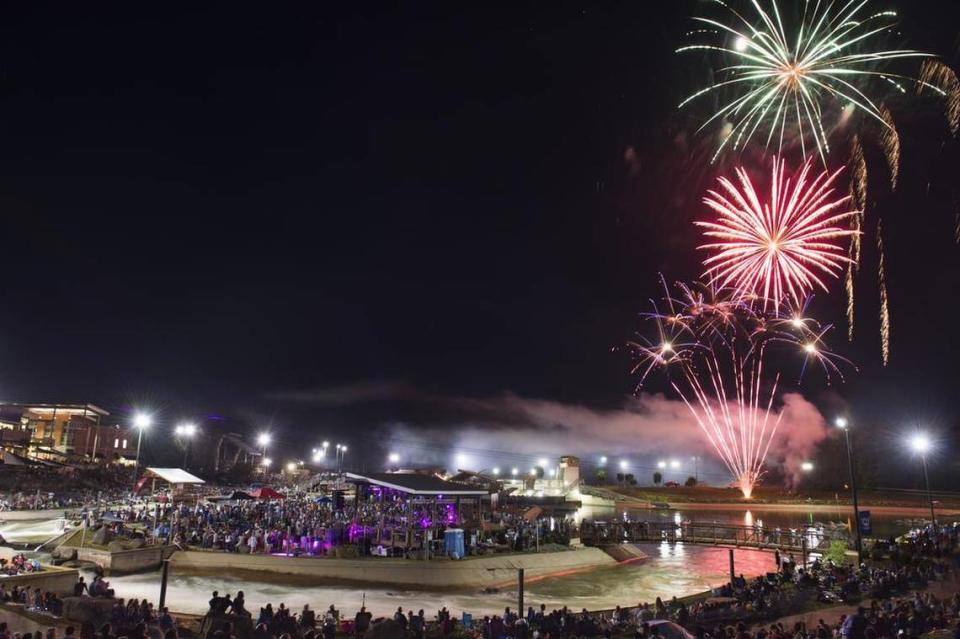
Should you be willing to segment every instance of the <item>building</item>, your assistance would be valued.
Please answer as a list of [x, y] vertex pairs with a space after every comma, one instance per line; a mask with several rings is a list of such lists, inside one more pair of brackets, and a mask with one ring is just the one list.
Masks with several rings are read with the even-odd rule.
[[125, 462], [135, 457], [136, 441], [127, 427], [108, 423], [109, 412], [93, 404], [0, 403], [0, 445], [4, 450], [27, 458], [66, 462], [88, 461]]

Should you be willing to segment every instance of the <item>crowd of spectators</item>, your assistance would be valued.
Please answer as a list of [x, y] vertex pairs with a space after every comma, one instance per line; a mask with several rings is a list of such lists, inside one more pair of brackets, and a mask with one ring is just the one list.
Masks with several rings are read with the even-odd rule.
[[[869, 561], [856, 565], [819, 559], [800, 567], [792, 556], [782, 560], [780, 570], [749, 579], [741, 576], [692, 601], [662, 600], [596, 613], [532, 606], [522, 614], [508, 608], [501, 614], [475, 619], [467, 613], [456, 619], [445, 608], [428, 617], [423, 611], [397, 609], [391, 619], [409, 639], [422, 639], [428, 636], [468, 636], [478, 639], [534, 639], [633, 635], [635, 639], [676, 639], [662, 624], [677, 624], [698, 639], [910, 639], [933, 630], [955, 630], [960, 638], [960, 593], [938, 597], [926, 587], [933, 581], [955, 579], [959, 562], [960, 527], [952, 525], [920, 529], [899, 540], [876, 544]], [[361, 637], [376, 622], [365, 608], [346, 619], [332, 606], [319, 614], [308, 606], [299, 611], [267, 604], [255, 612], [249, 611], [243, 591], [235, 596], [212, 594], [208, 616], [219, 621], [209, 627], [208, 639], [231, 639], [233, 628], [228, 625], [245, 619], [256, 639], [332, 639], [340, 633]], [[253, 537], [258, 526], [278, 531], [285, 525], [292, 533], [276, 540], [278, 547], [311, 524], [311, 517], [336, 519], [337, 515], [320, 503], [304, 510], [291, 502], [252, 502], [204, 508], [194, 507], [171, 509], [166, 513], [172, 527], [237, 526]], [[95, 634], [101, 639], [161, 639], [164, 633], [176, 631], [168, 611], [158, 612], [149, 601], [117, 599], [111, 608], [110, 622]], [[56, 595], [33, 588], [6, 589], [0, 580], [0, 600], [59, 615], [64, 604]], [[822, 620], [813, 627], [772, 621], [802, 611], [814, 610], [825, 604], [847, 605], [852, 612], [828, 623]], [[81, 578], [74, 595], [112, 596], [108, 583], [98, 577], [88, 585]], [[265, 547], [250, 546], [254, 552], [272, 549], [274, 541], [269, 534], [262, 538]]]
[[[960, 527], [946, 526], [917, 531], [897, 543], [882, 544], [885, 555], [876, 562], [850, 565], [818, 560], [806, 567], [799, 567], [791, 556], [784, 560], [779, 571], [751, 579], [739, 577], [690, 603], [673, 598], [597, 613], [530, 606], [522, 616], [508, 607], [502, 615], [491, 615], [475, 620], [467, 613], [457, 620], [445, 608], [428, 618], [422, 612], [397, 610], [392, 619], [409, 639], [421, 639], [426, 636], [469, 636], [479, 639], [535, 639], [602, 636], [647, 639], [676, 638], [676, 633], [662, 624], [676, 624], [698, 639], [912, 639], [933, 630], [948, 630], [960, 636], [960, 593], [941, 598], [926, 590], [931, 581], [951, 578], [960, 538]], [[282, 604], [275, 610], [270, 604], [261, 609], [255, 624], [255, 639], [313, 639], [320, 634], [329, 639], [339, 632], [361, 637], [374, 621], [364, 608], [352, 619], [343, 619], [332, 605], [320, 618], [307, 606], [299, 615]], [[800, 623], [787, 625], [769, 621], [826, 604], [857, 605], [853, 612], [828, 623], [822, 620], [812, 628]], [[221, 615], [231, 612], [249, 617], [242, 592], [232, 600], [213, 594], [211, 613]], [[213, 628], [210, 639], [225, 639]]]

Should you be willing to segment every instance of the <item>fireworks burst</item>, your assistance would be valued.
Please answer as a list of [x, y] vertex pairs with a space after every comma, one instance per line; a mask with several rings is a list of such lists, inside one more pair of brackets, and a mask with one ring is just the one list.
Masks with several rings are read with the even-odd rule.
[[829, 380], [833, 374], [843, 377], [836, 360], [847, 361], [830, 352], [824, 344], [824, 336], [830, 329], [779, 304], [743, 299], [738, 290], [678, 285], [682, 296], [674, 298], [664, 283], [665, 304], [651, 303], [654, 310], [641, 316], [656, 327], [650, 338], [643, 335], [630, 345], [637, 359], [633, 372], [641, 374], [638, 389], [654, 370], [676, 371], [670, 385], [679, 394], [707, 439], [727, 468], [745, 497], [749, 498], [763, 473], [764, 463], [783, 413], [775, 413], [774, 405], [781, 376], [767, 360], [769, 351], [776, 346], [786, 347], [804, 360], [800, 376], [811, 361], [819, 364]]
[[721, 0], [713, 0], [732, 13], [731, 24], [704, 17], [693, 18], [707, 27], [691, 33], [697, 36], [713, 36], [715, 41], [680, 47], [677, 52], [704, 50], [729, 55], [730, 64], [719, 69], [720, 79], [690, 96], [678, 106], [683, 107], [697, 98], [724, 88], [737, 90], [734, 96], [703, 123], [701, 130], [716, 121], [729, 120], [730, 127], [714, 155], [714, 160], [728, 144], [735, 150], [747, 144], [758, 130], [767, 131], [766, 144], [768, 148], [775, 139], [779, 154], [786, 140], [798, 139], [804, 156], [814, 148], [824, 160], [829, 150], [827, 127], [824, 122], [829, 109], [828, 101], [839, 107], [831, 111], [843, 113], [844, 108], [858, 109], [884, 126], [889, 126], [875, 100], [868, 95], [868, 81], [881, 80], [904, 93], [900, 80], [923, 81], [877, 70], [883, 63], [902, 58], [929, 57], [920, 51], [876, 48], [875, 42], [895, 25], [896, 13], [891, 11], [865, 13], [869, 0], [851, 0], [844, 3], [809, 0], [800, 3], [802, 13], [793, 29], [787, 29], [777, 0], [751, 0], [752, 13], [748, 17]]
[[718, 240], [698, 247], [715, 253], [704, 261], [705, 277], [722, 288], [733, 286], [741, 297], [752, 295], [768, 300], [783, 301], [787, 296], [797, 305], [816, 287], [827, 290], [821, 275], [836, 277], [852, 260], [834, 240], [858, 235], [858, 230], [838, 226], [843, 222], [858, 215], [858, 211], [844, 207], [851, 197], [833, 198], [833, 183], [840, 171], [829, 173], [825, 171], [809, 180], [812, 158], [807, 160], [796, 178], [785, 178], [785, 163], [774, 158], [769, 199], [763, 203], [745, 170], [738, 167], [739, 187], [726, 178], [719, 178], [722, 192], [710, 190], [703, 202], [720, 216], [715, 222], [697, 221], [706, 236]]

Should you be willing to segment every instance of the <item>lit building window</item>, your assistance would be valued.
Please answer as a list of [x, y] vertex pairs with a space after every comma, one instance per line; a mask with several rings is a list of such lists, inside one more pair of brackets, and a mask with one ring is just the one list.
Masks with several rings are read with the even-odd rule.
[[119, 448], [119, 439], [115, 439], [114, 448]]
[[126, 449], [127, 447], [127, 440], [125, 439], [123, 439], [122, 444], [122, 448]]

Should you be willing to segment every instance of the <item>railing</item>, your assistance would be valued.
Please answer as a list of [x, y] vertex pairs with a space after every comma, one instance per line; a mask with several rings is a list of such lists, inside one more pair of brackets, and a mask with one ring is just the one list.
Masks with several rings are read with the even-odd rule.
[[829, 546], [831, 542], [838, 539], [848, 543], [849, 535], [845, 529], [827, 529], [820, 527], [808, 527], [796, 529], [781, 529], [729, 524], [684, 522], [680, 523], [650, 522], [583, 522], [580, 532], [581, 542], [592, 545], [631, 542], [680, 542], [696, 544], [744, 547], [788, 551], [811, 551]]

